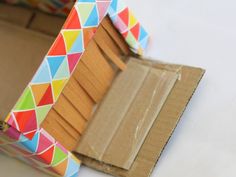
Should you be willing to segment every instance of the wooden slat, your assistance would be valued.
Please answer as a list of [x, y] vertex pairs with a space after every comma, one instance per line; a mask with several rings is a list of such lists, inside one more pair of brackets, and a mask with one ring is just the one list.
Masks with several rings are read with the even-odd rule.
[[99, 102], [101, 100], [109, 86], [101, 84], [97, 78], [95, 76], [83, 62], [79, 62], [79, 63], [75, 71], [73, 76], [80, 84], [91, 97], [95, 102]]
[[122, 61], [121, 57], [121, 53], [119, 52], [115, 52], [112, 47], [114, 44], [114, 42], [109, 36], [104, 29], [100, 26], [98, 29], [97, 34], [94, 38], [97, 44], [113, 63], [117, 65], [117, 67], [123, 70], [126, 68], [126, 64]]
[[101, 84], [105, 85], [110, 86], [115, 74], [114, 71], [111, 66], [106, 60], [104, 56], [102, 54], [96, 43], [92, 40], [89, 44], [89, 49], [83, 56], [83, 57], [81, 61], [86, 65], [93, 74], [99, 81]]
[[128, 45], [125, 41], [123, 37], [114, 27], [114, 26], [109, 18], [110, 17], [105, 17], [101, 24], [102, 24], [102, 27], [106, 30], [109, 35], [119, 47], [123, 53], [125, 55], [129, 55], [131, 53]]
[[84, 90], [79, 84], [72, 76], [68, 83], [63, 92], [63, 93], [65, 96], [74, 106], [83, 116], [87, 121], [90, 117], [93, 109], [93, 107], [95, 104], [92, 99]]
[[74, 129], [76, 129], [81, 135], [83, 132], [87, 122], [85, 118], [79, 113], [67, 99], [64, 95], [61, 95], [54, 107], [54, 108], [58, 114], [59, 113]]
[[118, 56], [122, 55], [123, 52], [122, 51], [119, 47], [109, 35], [105, 29], [104, 29], [102, 25], [100, 25], [97, 30], [96, 32], [96, 36], [95, 34], [94, 38], [99, 40], [100, 39], [106, 43], [112, 51], [114, 53]]
[[63, 119], [53, 108], [49, 113], [46, 120], [45, 120], [41, 126], [51, 135], [59, 142], [65, 146], [68, 150], [72, 150], [76, 147], [77, 143], [80, 138], [80, 134], [73, 130], [74, 129], [69, 128], [70, 126], [67, 122], [63, 121]]

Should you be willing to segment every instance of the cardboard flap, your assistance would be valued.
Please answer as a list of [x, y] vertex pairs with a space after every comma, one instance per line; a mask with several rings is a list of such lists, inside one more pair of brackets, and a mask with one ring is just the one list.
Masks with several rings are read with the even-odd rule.
[[42, 61], [44, 55], [50, 46], [53, 41], [52, 37], [47, 36], [13, 25], [0, 21], [0, 36], [1, 40], [0, 44], [1, 54], [0, 59], [1, 63], [0, 68], [0, 79], [1, 83], [0, 92], [0, 120], [4, 120], [12, 108], [32, 77]]
[[168, 95], [175, 83], [178, 76], [176, 73], [152, 68], [139, 64], [132, 60], [128, 64], [126, 70], [118, 75], [107, 95], [96, 112], [94, 117], [78, 146], [78, 152], [104, 162], [121, 168], [128, 169], [130, 168], [143, 142], [158, 114]]
[[180, 77], [179, 77], [166, 100], [162, 108], [153, 124], [140, 149], [130, 169], [128, 170], [113, 166], [91, 158], [85, 155], [77, 154], [78, 157], [82, 160], [84, 165], [88, 166], [97, 170], [111, 174], [115, 176], [124, 177], [149, 177], [171, 135], [173, 132], [180, 118], [202, 77], [205, 71], [203, 69], [180, 65], [162, 63], [160, 62], [148, 60], [137, 60], [136, 58], [135, 62], [154, 68], [161, 69], [178, 73]]

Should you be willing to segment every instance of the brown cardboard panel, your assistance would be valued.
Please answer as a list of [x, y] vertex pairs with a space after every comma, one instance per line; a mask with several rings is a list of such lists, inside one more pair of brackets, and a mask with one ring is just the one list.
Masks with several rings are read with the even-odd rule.
[[[173, 72], [147, 68], [148, 72], [143, 81], [141, 77], [142, 84], [137, 87], [128, 84], [132, 80], [138, 83], [140, 78], [138, 77], [133, 77], [129, 72], [140, 72], [140, 63], [138, 66], [134, 61], [130, 61], [126, 70], [121, 74], [122, 78], [118, 78], [108, 93], [108, 97], [104, 98], [103, 102], [96, 112], [93, 118], [94, 120], [89, 126], [93, 127], [92, 132], [99, 129], [106, 130], [103, 132], [99, 131], [96, 135], [96, 139], [98, 134], [107, 142], [102, 141], [99, 145], [95, 142], [96, 140], [91, 140], [88, 144], [87, 139], [91, 139], [91, 134], [88, 133], [90, 136], [85, 136], [88, 134], [85, 134], [80, 142], [79, 148], [79, 152], [85, 155], [91, 155], [92, 158], [98, 159], [106, 163], [117, 166], [122, 168], [129, 169], [137, 154], [148, 132], [160, 110], [164, 102], [175, 82], [177, 78], [177, 74]], [[131, 88], [136, 91], [135, 97], [130, 97], [131, 93], [127, 92], [125, 85], [127, 85]], [[90, 149], [94, 152], [92, 156]], [[125, 114], [120, 114], [122, 110]], [[109, 126], [114, 123], [113, 127]], [[113, 114], [109, 115], [111, 111]], [[104, 132], [109, 130], [111, 132]], [[125, 80], [128, 83], [124, 83]], [[115, 101], [119, 99], [119, 102]], [[100, 121], [100, 124], [96, 123]], [[89, 148], [85, 147], [89, 145]], [[80, 151], [82, 147], [82, 152]]]
[[61, 17], [54, 16], [39, 12], [36, 12], [34, 17], [31, 23], [30, 22], [29, 28], [34, 30], [37, 31], [50, 35], [55, 36], [59, 33], [65, 21], [65, 18]]
[[2, 3], [0, 3], [0, 20], [4, 20], [4, 21], [12, 23], [16, 25], [23, 26], [21, 27], [26, 27], [30, 21], [33, 15], [33, 11], [32, 11], [28, 9], [15, 6], [6, 5]]
[[[120, 73], [114, 81], [111, 87], [111, 92], [107, 93], [105, 101], [101, 103], [100, 107], [105, 107], [102, 105], [106, 105], [106, 109], [102, 109], [98, 108], [96, 111], [94, 116], [90, 122], [88, 127], [83, 136], [84, 140], [81, 140], [79, 145], [77, 151], [83, 154], [85, 154], [95, 159], [102, 160], [103, 155], [111, 140], [116, 130], [121, 122], [133, 100], [134, 99], [149, 71], [148, 68], [132, 62], [133, 63], [128, 63], [129, 70], [124, 70], [126, 71]], [[130, 98], [129, 100], [119, 99], [126, 96], [128, 94]], [[114, 96], [118, 96], [115, 99]], [[96, 138], [93, 136], [96, 135]], [[138, 80], [135, 78], [139, 78]], [[109, 110], [109, 112], [106, 111]], [[119, 112], [119, 114], [116, 113]]]
[[[166, 99], [174, 85], [177, 79], [177, 74], [173, 72], [166, 71], [154, 69], [151, 69], [137, 95], [125, 116], [117, 131], [112, 140], [104, 155], [103, 160], [106, 163], [110, 164], [127, 169], [130, 168], [144, 140], [163, 105]], [[129, 95], [125, 95], [125, 100], [129, 99]]]
[[0, 68], [0, 77], [1, 83], [0, 92], [0, 119], [4, 119], [14, 105], [26, 86], [33, 76], [42, 61], [45, 55], [52, 43], [54, 39], [48, 36], [43, 35], [11, 24], [0, 21], [0, 39], [1, 37], [0, 45], [0, 49], [1, 53], [0, 60], [1, 63]]
[[169, 71], [173, 71], [177, 73], [181, 74], [175, 85], [171, 91], [159, 114], [139, 151], [137, 156], [134, 162], [129, 170], [125, 170], [111, 165], [110, 164], [106, 164], [88, 157], [89, 156], [78, 155], [85, 165], [98, 170], [111, 174], [115, 176], [128, 177], [146, 177], [150, 176], [152, 171], [158, 160], [163, 150], [175, 128], [177, 124], [196, 88], [204, 73], [204, 69], [186, 66], [167, 64], [144, 60], [137, 60], [135, 61], [145, 65], [155, 67], [153, 68], [165, 69]]

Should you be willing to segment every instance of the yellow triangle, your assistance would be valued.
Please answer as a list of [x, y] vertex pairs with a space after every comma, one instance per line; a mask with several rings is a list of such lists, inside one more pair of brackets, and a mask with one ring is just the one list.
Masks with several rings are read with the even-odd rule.
[[136, 19], [132, 13], [133, 12], [130, 12], [129, 21], [129, 28], [131, 28], [138, 23], [137, 19]]
[[68, 80], [57, 80], [52, 82], [54, 97], [54, 99], [57, 100], [61, 93], [67, 81]]
[[80, 35], [81, 31], [82, 30], [76, 30], [70, 31], [66, 30], [68, 31], [63, 31], [62, 33], [64, 38], [67, 52], [68, 52], [70, 51], [78, 36]]
[[6, 116], [5, 121], [6, 122], [8, 122], [11, 117], [11, 113], [10, 113]]

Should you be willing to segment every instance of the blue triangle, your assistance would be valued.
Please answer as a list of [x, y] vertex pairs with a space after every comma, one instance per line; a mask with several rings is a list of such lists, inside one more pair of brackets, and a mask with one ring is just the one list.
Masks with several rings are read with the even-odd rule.
[[71, 175], [75, 175], [75, 173], [79, 171], [80, 165], [80, 164], [75, 162], [73, 159], [69, 158], [68, 161], [68, 165], [66, 173], [65, 177], [66, 176], [67, 177], [71, 177]]
[[94, 6], [94, 7], [89, 16], [89, 17], [84, 25], [85, 26], [97, 26], [98, 24], [98, 15], [96, 6]]
[[83, 42], [83, 32], [81, 32], [74, 43], [69, 53], [80, 53], [84, 51]]
[[110, 7], [116, 12], [117, 10], [117, 6], [118, 0], [113, 0]]
[[57, 56], [55, 57], [50, 57], [46, 58], [48, 59], [48, 61], [50, 68], [52, 78], [54, 78], [54, 77], [63, 61], [64, 61], [65, 57], [66, 56]]
[[47, 62], [45, 59], [43, 62], [36, 73], [32, 80], [32, 83], [47, 83], [51, 81], [50, 73]]
[[112, 9], [114, 8], [108, 8], [108, 13], [111, 19], [114, 15], [115, 14], [117, 13]]
[[79, 173], [77, 172], [73, 175], [69, 177], [78, 177], [79, 175]]
[[22, 142], [19, 143], [25, 147], [25, 148], [31, 152], [35, 153], [37, 150], [38, 145], [39, 133], [36, 133], [33, 138], [32, 140], [29, 140]]
[[142, 41], [146, 36], [147, 38], [148, 34], [142, 26], [140, 28], [140, 32], [139, 41]]
[[142, 40], [140, 44], [142, 48], [142, 49], [146, 49], [148, 45], [148, 38], [146, 38]]

